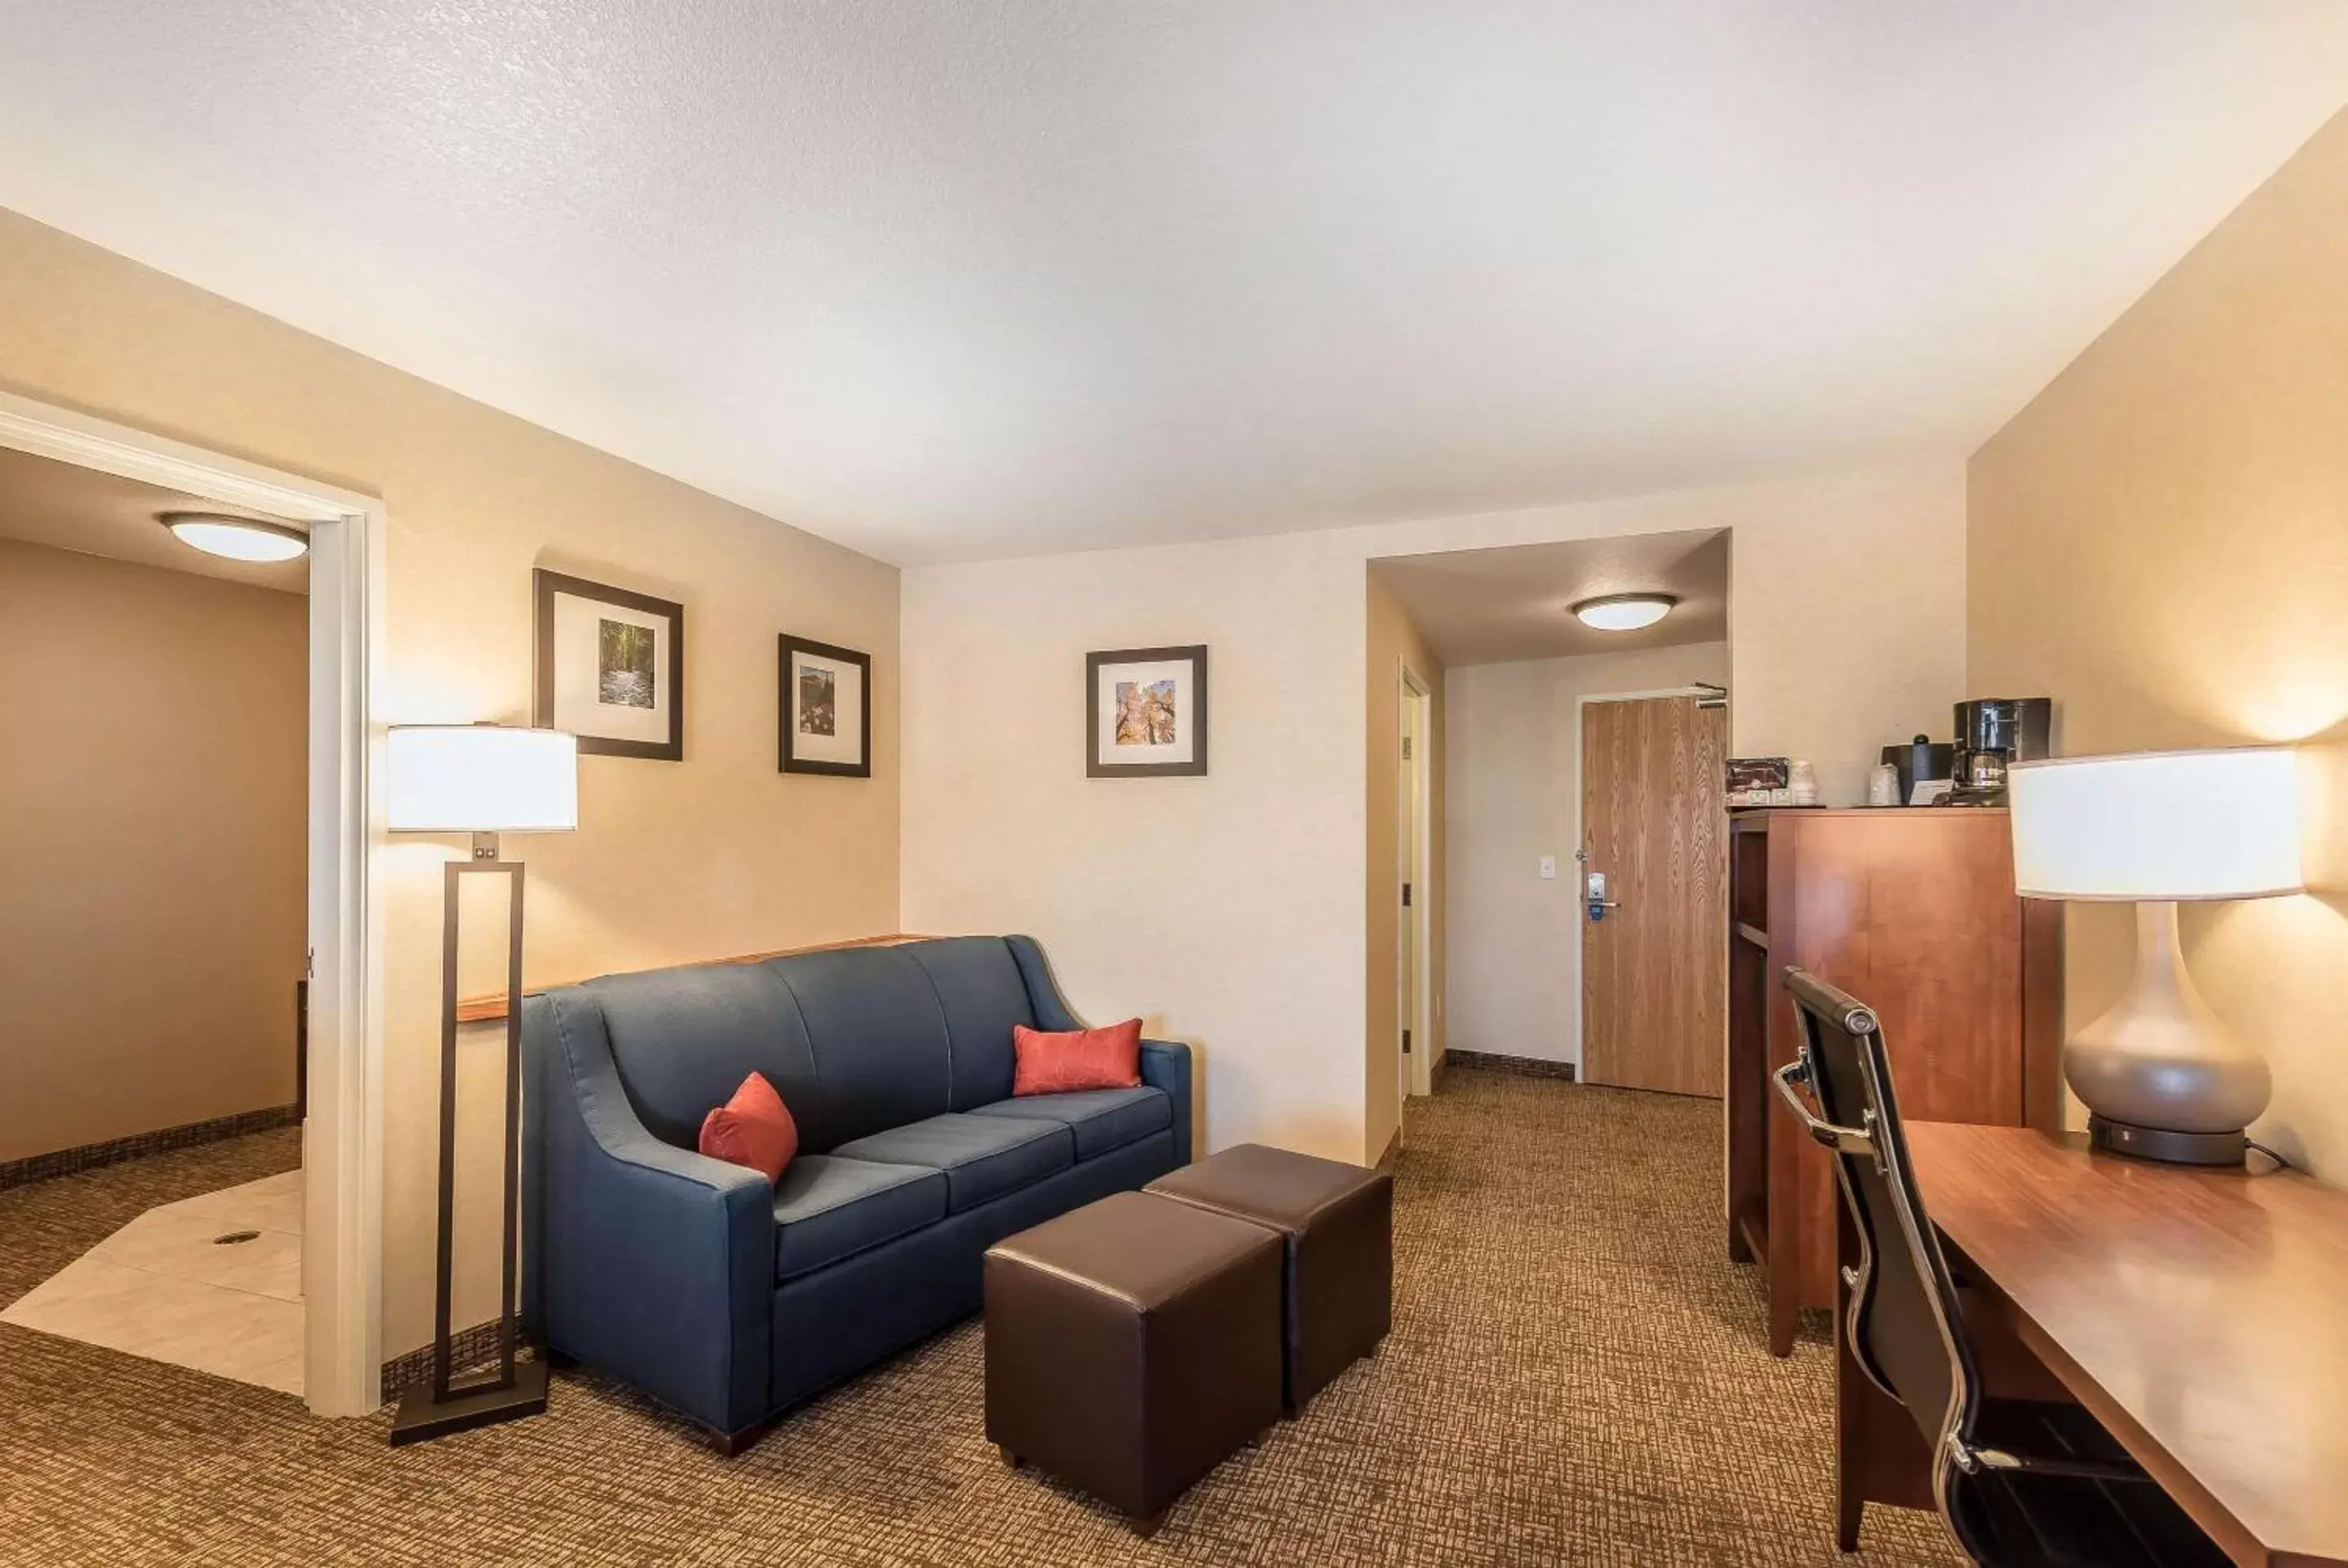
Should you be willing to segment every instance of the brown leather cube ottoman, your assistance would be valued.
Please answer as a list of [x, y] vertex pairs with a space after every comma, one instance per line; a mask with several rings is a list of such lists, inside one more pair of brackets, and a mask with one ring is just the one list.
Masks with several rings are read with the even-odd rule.
[[1284, 1403], [1292, 1415], [1356, 1358], [1371, 1355], [1390, 1328], [1392, 1295], [1391, 1175], [1379, 1171], [1259, 1144], [1242, 1143], [1151, 1182], [1144, 1192], [1274, 1229], [1284, 1236]]
[[1282, 1402], [1282, 1240], [1259, 1225], [1142, 1193], [1122, 1192], [1006, 1239], [987, 1251], [984, 1265], [985, 1430], [1013, 1464], [1031, 1463], [1123, 1511], [1147, 1536], [1182, 1492], [1280, 1417]]

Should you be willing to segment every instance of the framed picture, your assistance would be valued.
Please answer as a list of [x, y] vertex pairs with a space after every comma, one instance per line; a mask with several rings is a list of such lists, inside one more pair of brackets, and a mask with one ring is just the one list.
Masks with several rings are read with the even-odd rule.
[[780, 772], [858, 777], [870, 777], [870, 660], [868, 654], [784, 633], [779, 639]]
[[677, 603], [538, 568], [533, 571], [535, 648], [534, 724], [573, 733], [582, 753], [682, 762], [684, 758], [685, 610]]
[[1208, 771], [1208, 650], [1204, 645], [1089, 652], [1086, 656], [1086, 773], [1093, 777], [1205, 775]]

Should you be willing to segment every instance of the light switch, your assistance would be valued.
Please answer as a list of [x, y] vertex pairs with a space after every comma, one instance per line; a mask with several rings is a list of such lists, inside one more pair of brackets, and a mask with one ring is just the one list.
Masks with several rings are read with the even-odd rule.
[[1539, 875], [1541, 879], [1556, 879], [1558, 873], [1558, 864], [1555, 856], [1542, 856], [1539, 861]]

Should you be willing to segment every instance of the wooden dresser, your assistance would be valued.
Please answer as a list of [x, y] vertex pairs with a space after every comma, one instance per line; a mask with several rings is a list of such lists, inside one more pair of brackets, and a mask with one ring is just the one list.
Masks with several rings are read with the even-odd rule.
[[1891, 807], [1855, 809], [1779, 808], [1731, 813], [1727, 1076], [1727, 1224], [1730, 1258], [1765, 1266], [1772, 1353], [1790, 1354], [1802, 1307], [1832, 1309], [1836, 1297], [1835, 1190], [1828, 1152], [1806, 1139], [1776, 1102], [1770, 1073], [1799, 1054], [1799, 1023], [1778, 976], [1797, 965], [1863, 1000], [1880, 1016], [1905, 1120], [2060, 1127], [2062, 907], [2015, 897], [2008, 815], [2000, 808]]

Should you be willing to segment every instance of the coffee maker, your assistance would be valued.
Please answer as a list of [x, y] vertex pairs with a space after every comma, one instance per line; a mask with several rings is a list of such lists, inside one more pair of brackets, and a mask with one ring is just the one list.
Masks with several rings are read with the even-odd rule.
[[1974, 700], [1955, 704], [1956, 740], [1952, 771], [1954, 786], [1942, 804], [1956, 805], [2003, 805], [2006, 800], [2007, 769], [2012, 763], [2043, 758], [2050, 754], [2051, 698]]

